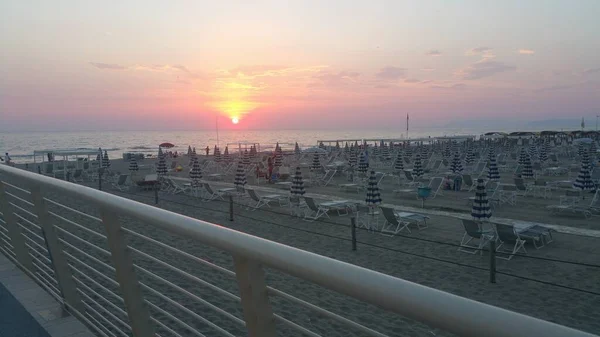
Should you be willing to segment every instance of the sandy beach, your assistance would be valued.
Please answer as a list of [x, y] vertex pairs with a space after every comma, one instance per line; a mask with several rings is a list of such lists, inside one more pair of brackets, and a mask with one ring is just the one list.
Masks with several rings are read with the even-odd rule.
[[[415, 196], [395, 195], [391, 192], [397, 186], [391, 178], [381, 185], [383, 203], [420, 211], [431, 216], [428, 228], [403, 232], [391, 237], [362, 229], [357, 230], [358, 250], [351, 251], [350, 216], [332, 216], [328, 219], [311, 222], [290, 215], [289, 208], [276, 206], [250, 211], [244, 198], [234, 200], [234, 221], [229, 221], [229, 203], [225, 201], [204, 202], [193, 196], [160, 192], [158, 207], [319, 254], [479, 301], [593, 333], [600, 331], [600, 315], [596, 309], [600, 291], [597, 267], [557, 262], [543, 259], [554, 259], [598, 266], [600, 237], [594, 229], [598, 218], [586, 219], [580, 216], [558, 217], [547, 212], [544, 206], [559, 202], [559, 192], [548, 198], [519, 198], [518, 207], [503, 205], [494, 209], [493, 217], [536, 222], [557, 226], [553, 242], [538, 250], [527, 244], [528, 257], [515, 256], [511, 261], [497, 260], [497, 283], [489, 284], [489, 252], [474, 255], [458, 252], [457, 247], [464, 232], [458, 216], [468, 216], [471, 206], [467, 199], [473, 192], [443, 191], [444, 195], [425, 201], [425, 209]], [[381, 310], [274, 271], [267, 270], [269, 285], [391, 336], [443, 336], [448, 334], [416, 322], [398, 318]], [[182, 257], [132, 235], [127, 235], [132, 246], [236, 295], [237, 286], [234, 278]], [[235, 300], [181, 276], [134, 253], [136, 264], [178, 285], [187, 291], [241, 319], [241, 309]], [[169, 234], [130, 219], [122, 219], [125, 227], [231, 270], [234, 266], [230, 255]], [[348, 329], [275, 296], [270, 296], [274, 312], [323, 336], [363, 336], [354, 330]], [[215, 312], [189, 295], [170, 287], [142, 271], [138, 271], [139, 280], [236, 335], [243, 335], [243, 325], [224, 314]], [[328, 186], [307, 186], [307, 197], [364, 201], [364, 192], [344, 192], [337, 186], [346, 181], [345, 175], [337, 175]], [[104, 191], [147, 204], [154, 205], [154, 193], [133, 188], [121, 192], [105, 182]], [[182, 311], [150, 291], [144, 290], [150, 301], [187, 322], [197, 322], [193, 315]], [[102, 232], [101, 224], [58, 207], [52, 207], [53, 211], [68, 217], [89, 228]], [[52, 199], [97, 217], [98, 212], [83, 202], [52, 194]], [[69, 224], [57, 222], [61, 227], [107, 249], [104, 241]], [[288, 194], [288, 189], [265, 183], [253, 187], [260, 193]], [[128, 162], [113, 159], [110, 166], [113, 172], [127, 173]], [[232, 187], [233, 177], [230, 173], [220, 182], [210, 182], [215, 188]], [[215, 329], [198, 322], [193, 328], [207, 335], [213, 334]], [[108, 263], [107, 257], [95, 250], [85, 249], [86, 253]], [[294, 337], [297, 333], [278, 323], [282, 335]], [[119, 291], [110, 281], [95, 277], [96, 281], [113, 290]], [[83, 261], [91, 262], [89, 258], [67, 247], [70, 253]], [[144, 167], [152, 167], [154, 159], [147, 159], [140, 163]], [[114, 279], [114, 272], [97, 267], [109, 277]], [[168, 322], [165, 316], [151, 309], [161, 321]], [[81, 244], [64, 235], [64, 239], [81, 248]], [[171, 176], [187, 177], [186, 169]], [[83, 183], [92, 188], [97, 188], [97, 181]], [[184, 157], [177, 161], [187, 166], [188, 159]], [[96, 289], [84, 276], [81, 281]], [[511, 177], [505, 173], [502, 181], [510, 181]], [[249, 185], [254, 183], [253, 177], [248, 174]], [[142, 176], [147, 173], [142, 170], [135, 175]]]

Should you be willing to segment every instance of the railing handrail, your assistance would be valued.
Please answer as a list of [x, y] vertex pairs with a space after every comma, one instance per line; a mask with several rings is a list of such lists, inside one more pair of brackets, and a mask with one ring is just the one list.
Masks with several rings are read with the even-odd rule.
[[50, 191], [57, 191], [89, 201], [103, 209], [141, 220], [175, 234], [194, 239], [216, 248], [257, 261], [265, 265], [346, 295], [400, 314], [404, 316], [461, 336], [479, 336], [483, 333], [488, 336], [506, 337], [511, 336], [594, 336], [591, 334], [461, 297], [354, 265], [281, 244], [158, 208], [90, 188], [37, 174], [0, 164], [0, 173], [4, 173], [31, 186], [39, 186]]

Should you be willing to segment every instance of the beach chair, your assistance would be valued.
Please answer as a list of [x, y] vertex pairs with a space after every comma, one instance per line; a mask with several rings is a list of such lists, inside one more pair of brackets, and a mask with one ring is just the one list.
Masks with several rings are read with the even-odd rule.
[[203, 183], [203, 184], [205, 191], [203, 198], [206, 201], [210, 201], [218, 199], [225, 200], [223, 197], [223, 193], [222, 193], [218, 191], [214, 191], [211, 186], [207, 183]]
[[441, 177], [435, 177], [430, 180], [428, 187], [431, 189], [431, 193], [429, 197], [430, 199], [434, 199], [438, 194], [443, 195], [441, 191], [441, 187], [443, 182], [443, 178]]
[[410, 233], [412, 233], [408, 227], [410, 223], [409, 222], [400, 220], [396, 215], [394, 209], [387, 207], [380, 207], [380, 208], [385, 219], [384, 225], [381, 229], [381, 235], [393, 236], [398, 233], [405, 229]]
[[288, 205], [281, 202], [285, 201], [289, 201], [288, 197], [281, 195], [275, 194], [269, 195], [259, 196], [254, 189], [246, 188], [247, 193], [252, 201], [257, 203], [249, 206], [254, 210], [258, 209], [264, 206], [270, 207], [270, 203], [275, 201], [279, 203], [279, 207], [280, 206]]
[[597, 204], [600, 199], [599, 195], [600, 189], [597, 189], [589, 204], [587, 205], [576, 204], [570, 205], [550, 205], [546, 207], [549, 211], [555, 214], [564, 213], [569, 213], [579, 215], [583, 215], [587, 219], [591, 218], [594, 215], [600, 215], [600, 205]]
[[580, 201], [582, 197], [582, 191], [580, 190], [570, 189], [572, 190], [565, 190], [565, 194], [560, 196], [559, 200], [559, 204], [565, 206], [572, 206], [580, 202]]
[[517, 195], [522, 196], [526, 196], [530, 191], [531, 193], [531, 185], [524, 182], [523, 178], [514, 178], [514, 182], [517, 190]]
[[187, 184], [183, 183], [179, 180], [177, 180], [170, 178], [168, 178], [164, 181], [168, 181], [170, 186], [172, 187], [170, 193], [175, 194], [183, 193], [187, 193], [191, 191], [191, 184]]
[[476, 187], [472, 178], [470, 174], [464, 174], [462, 175], [463, 181], [463, 185], [467, 187], [469, 192], [473, 190], [472, 189]]
[[73, 174], [71, 178], [73, 182], [78, 183], [83, 183], [83, 169], [76, 169]]
[[306, 203], [307, 207], [306, 212], [304, 218], [305, 220], [314, 221], [318, 219], [323, 216], [329, 218], [328, 212], [332, 209], [331, 208], [318, 205], [316, 203], [312, 197], [306, 197], [305, 195], [304, 199]]
[[423, 172], [430, 173], [438, 173], [440, 167], [442, 162], [441, 160], [436, 160], [432, 166], [431, 168], [423, 170], [425, 171]]
[[129, 189], [129, 185], [127, 184], [127, 180], [129, 176], [130, 175], [122, 174], [120, 175], [119, 175], [118, 179], [112, 183], [112, 186], [120, 191], [128, 190]]
[[328, 185], [330, 183], [334, 176], [337, 171], [338, 170], [332, 169], [330, 170], [326, 170], [324, 174], [321, 176], [316, 178], [319, 184], [323, 186], [324, 187]]
[[[478, 252], [482, 255], [483, 248], [489, 241], [494, 239], [494, 230], [483, 230], [480, 223], [472, 220], [463, 219], [462, 221], [465, 232], [461, 240], [458, 250], [459, 251], [472, 254], [476, 254]], [[477, 244], [470, 244], [475, 240], [479, 241]]]
[[415, 180], [414, 176], [413, 176], [411, 171], [404, 170], [404, 174], [407, 181], [407, 184], [410, 186], [414, 186], [419, 184], [419, 182]]
[[[508, 256], [496, 255], [496, 258], [511, 260], [513, 256], [522, 250], [527, 255], [527, 251], [524, 244], [528, 241], [532, 242], [535, 248], [538, 249], [544, 246], [542, 235], [540, 232], [529, 231], [527, 230], [519, 232], [515, 230], [514, 225], [500, 224], [495, 225], [497, 237], [501, 244], [496, 249], [497, 253], [505, 254]], [[511, 249], [506, 250], [502, 249], [502, 245], [507, 245], [513, 244]]]

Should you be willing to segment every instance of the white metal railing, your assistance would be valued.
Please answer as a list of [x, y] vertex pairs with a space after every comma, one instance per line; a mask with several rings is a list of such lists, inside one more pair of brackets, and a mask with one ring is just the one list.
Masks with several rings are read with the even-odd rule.
[[[458, 335], [469, 336], [593, 336], [584, 332], [470, 300], [353, 265], [290, 247], [85, 187], [6, 166], [0, 165], [0, 251], [22, 268], [71, 312], [101, 336], [205, 336], [210, 335], [272, 337], [281, 329], [307, 336], [322, 336], [317, 332], [274, 312], [271, 297], [285, 300], [298, 307], [328, 319], [358, 335], [382, 337], [386, 334], [267, 285], [264, 268], [269, 268], [334, 291], [394, 313]], [[171, 235], [229, 253], [232, 258], [233, 271], [159, 239], [161, 235]], [[204, 298], [199, 292], [210, 290], [236, 305], [228, 310]], [[197, 276], [196, 269], [212, 272], [203, 274], [211, 281]], [[184, 267], [178, 267], [173, 261], [185, 260]], [[168, 276], [176, 276], [178, 281], [171, 280]], [[396, 324], [406, 324], [399, 318]], [[159, 230], [159, 235], [148, 234]]]

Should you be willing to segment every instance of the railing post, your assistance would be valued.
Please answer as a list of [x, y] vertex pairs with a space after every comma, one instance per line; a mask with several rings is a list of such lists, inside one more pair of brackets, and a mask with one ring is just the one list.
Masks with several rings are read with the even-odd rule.
[[72, 277], [71, 271], [63, 251], [63, 247], [59, 240], [55, 229], [49, 217], [48, 209], [41, 190], [39, 186], [33, 186], [30, 191], [36, 214], [38, 218], [38, 223], [41, 227], [43, 236], [44, 237], [50, 258], [55, 274], [61, 294], [64, 299], [66, 308], [72, 307], [80, 313], [84, 313], [84, 308], [75, 283]]
[[25, 268], [30, 271], [34, 271], [32, 260], [25, 245], [25, 239], [22, 235], [22, 228], [17, 224], [16, 217], [13, 212], [13, 208], [9, 203], [5, 191], [6, 188], [3, 181], [0, 181], [0, 209], [4, 217], [4, 219], [11, 241], [17, 261]]
[[154, 183], [156, 184], [153, 184], [154, 195], [155, 199], [155, 204], [157, 205], [159, 201], [158, 196], [158, 191], [160, 187], [159, 183]]
[[240, 256], [234, 256], [234, 263], [236, 276], [240, 290], [243, 313], [249, 337], [275, 337], [276, 334], [273, 314], [269, 300], [266, 285], [264, 271], [261, 265], [256, 262]]
[[150, 313], [142, 295], [141, 289], [137, 279], [133, 264], [133, 260], [124, 240], [120, 223], [116, 214], [108, 209], [101, 209], [101, 217], [106, 230], [108, 243], [110, 248], [112, 260], [116, 270], [116, 277], [125, 302], [126, 309], [130, 320], [133, 336], [140, 337], [154, 336], [154, 325], [150, 319]]
[[496, 241], [494, 240], [490, 240], [490, 283], [496, 283]]
[[230, 193], [229, 198], [229, 219], [230, 221], [234, 221], [233, 203], [233, 197]]
[[355, 251], [357, 250], [356, 233], [356, 219], [355, 217], [351, 217], [351, 228], [352, 246], [352, 250]]

